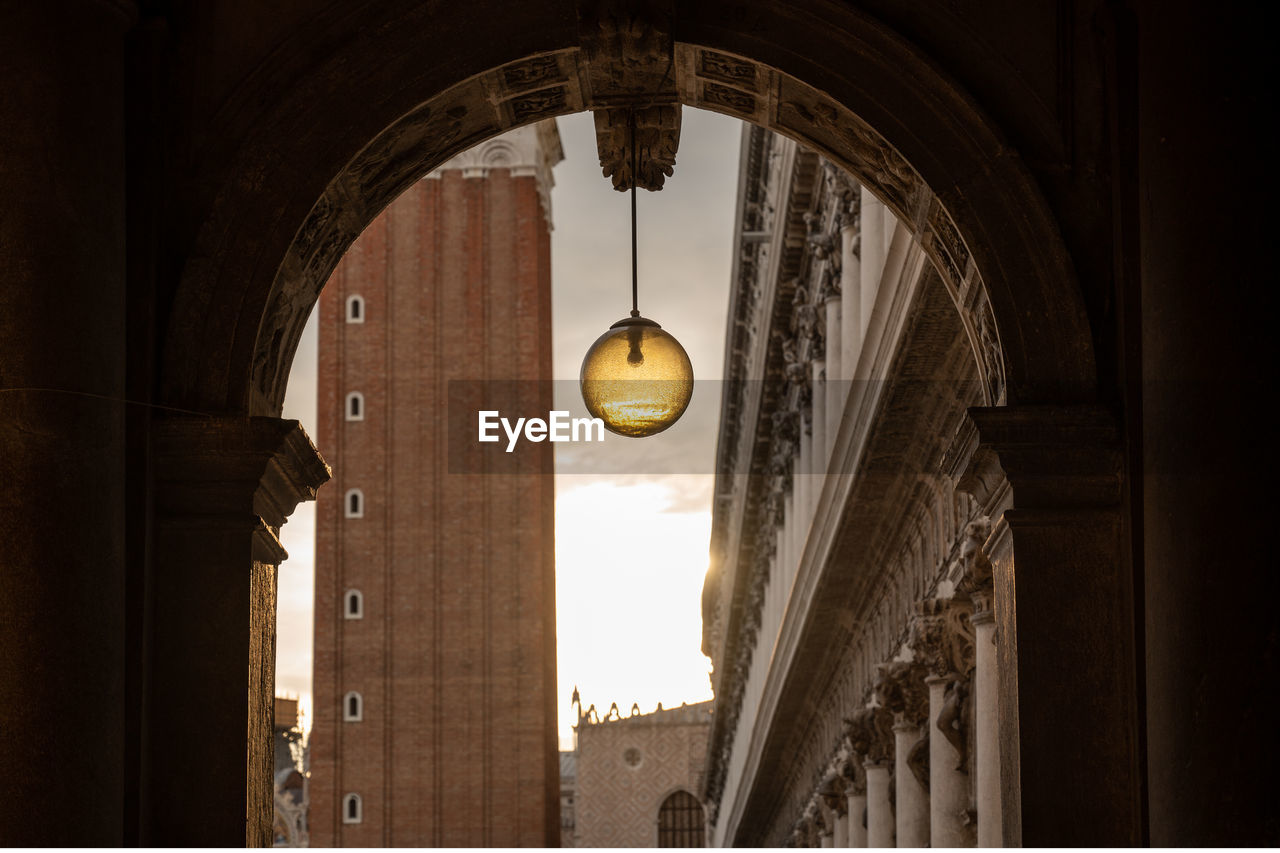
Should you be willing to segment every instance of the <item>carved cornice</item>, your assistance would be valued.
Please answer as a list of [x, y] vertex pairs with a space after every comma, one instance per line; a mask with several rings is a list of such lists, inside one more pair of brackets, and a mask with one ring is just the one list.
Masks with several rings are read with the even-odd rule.
[[262, 417], [228, 417], [222, 418], [169, 416], [157, 419], [154, 442], [156, 463], [156, 515], [169, 518], [170, 523], [221, 524], [250, 534], [253, 559], [276, 565], [288, 556], [278, 540], [279, 530], [300, 501], [314, 499], [318, 488], [330, 479], [331, 471], [297, 421]]
[[971, 493], [979, 502], [989, 504], [993, 495], [991, 485], [1001, 471], [1013, 492], [1015, 506], [1019, 509], [1114, 506], [1120, 501], [1123, 461], [1115, 419], [1106, 409], [1094, 406], [971, 407], [966, 413], [967, 423], [957, 440], [963, 444], [952, 454], [952, 468], [958, 472], [957, 489]]

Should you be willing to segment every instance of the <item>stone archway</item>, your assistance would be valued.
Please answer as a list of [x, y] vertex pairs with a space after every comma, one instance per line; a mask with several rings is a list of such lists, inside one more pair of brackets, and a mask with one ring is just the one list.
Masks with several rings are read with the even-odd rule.
[[[381, 209], [419, 176], [456, 153], [513, 127], [575, 111], [618, 106], [600, 79], [629, 71], [670, 82], [674, 101], [732, 115], [795, 138], [851, 171], [911, 228], [938, 268], [964, 323], [990, 406], [1016, 405], [1007, 416], [980, 409], [956, 453], [954, 473], [986, 506], [1000, 507], [999, 484], [1006, 476], [1021, 516], [1006, 514], [1002, 547], [1037, 570], [1015, 578], [1011, 559], [996, 563], [1009, 670], [1018, 672], [1002, 692], [1002, 710], [1013, 721], [1005, 770], [1008, 839], [1035, 843], [1057, 828], [1049, 794], [1061, 781], [1087, 780], [1090, 769], [1078, 759], [1058, 776], [1019, 777], [1021, 744], [1053, 742], [1063, 721], [1049, 713], [1094, 676], [1087, 667], [1068, 677], [1061, 671], [1083, 647], [1106, 650], [1122, 686], [1132, 665], [1131, 595], [1122, 568], [1114, 430], [1104, 413], [1075, 406], [1096, 402], [1095, 346], [1086, 308], [1052, 210], [1000, 128], [923, 52], [879, 22], [852, 9], [797, 0], [747, 12], [727, 0], [709, 0], [687, 8], [619, 12], [601, 34], [598, 8], [587, 27], [575, 3], [551, 2], [497, 10], [478, 31], [476, 9], [383, 10], [352, 39], [334, 45], [292, 88], [277, 87], [312, 33], [290, 42], [251, 77], [221, 111], [240, 142], [211, 172], [207, 212], [196, 229], [161, 342], [160, 401], [166, 405], [233, 416], [278, 416], [294, 350], [319, 291], [344, 251]], [[1074, 718], [1076, 741], [1116, 755], [1129, 794], [1136, 765], [1134, 699], [1120, 687], [1097, 704], [1095, 718]], [[1130, 801], [1100, 794], [1082, 806], [1131, 839], [1137, 812]], [[1019, 668], [1018, 648], [1043, 650], [1033, 669]], [[1099, 608], [1121, 612], [1103, 631], [1090, 623]], [[652, 51], [625, 47], [637, 21]], [[1063, 596], [1060, 579], [1075, 576], [1076, 586]], [[1094, 513], [1085, 529], [1078, 525], [1082, 507]]]
[[[463, 149], [518, 125], [608, 104], [607, 93], [592, 93], [592, 64], [582, 47], [584, 32], [553, 2], [544, 16], [497, 14], [484, 32], [485, 47], [463, 43], [468, 60], [448, 67], [389, 69], [409, 56], [431, 55], [433, 37], [456, 44], [468, 25], [408, 14], [373, 28], [378, 35], [347, 46], [313, 71], [308, 84], [284, 93], [248, 126], [182, 276], [164, 343], [161, 392], [167, 403], [203, 410], [278, 415], [293, 350], [320, 288], [342, 254], [373, 217], [414, 179]], [[1076, 402], [1092, 400], [1096, 380], [1089, 324], [1069, 260], [1052, 215], [1028, 172], [992, 122], [918, 50], [873, 20], [847, 9], [827, 8], [819, 15], [802, 3], [776, 4], [745, 19], [726, 3], [708, 2], [669, 18], [669, 62], [678, 101], [738, 117], [795, 138], [850, 170], [914, 229], [946, 280], [965, 322], [986, 381], [989, 403]], [[372, 66], [395, 85], [371, 99], [364, 82]], [[246, 101], [256, 95], [253, 79], [241, 94]]]

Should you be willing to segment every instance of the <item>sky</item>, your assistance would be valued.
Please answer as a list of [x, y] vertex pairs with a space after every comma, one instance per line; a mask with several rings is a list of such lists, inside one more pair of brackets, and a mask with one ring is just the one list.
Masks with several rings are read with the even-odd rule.
[[[729, 284], [741, 121], [685, 107], [675, 173], [659, 193], [641, 192], [638, 200], [640, 309], [685, 345], [697, 379], [693, 398], [682, 420], [664, 433], [645, 439], [608, 438], [603, 444], [556, 444], [556, 562], [559, 732], [562, 749], [572, 745], [570, 697], [576, 685], [585, 705], [595, 704], [602, 716], [614, 701], [625, 716], [634, 702], [644, 711], [710, 699], [710, 661], [701, 654], [700, 594], [708, 562], [714, 461]], [[596, 338], [630, 310], [629, 199], [602, 176], [595, 147], [592, 117], [585, 113], [558, 119], [565, 160], [555, 168], [552, 197], [553, 359], [557, 407], [581, 413], [576, 379], [583, 355]], [[276, 679], [277, 694], [299, 697], [307, 727], [310, 721], [314, 558], [314, 504], [301, 504], [282, 530], [282, 540], [291, 557], [280, 566]], [[295, 356], [283, 416], [297, 418], [314, 438], [316, 418], [316, 330], [314, 313]]]

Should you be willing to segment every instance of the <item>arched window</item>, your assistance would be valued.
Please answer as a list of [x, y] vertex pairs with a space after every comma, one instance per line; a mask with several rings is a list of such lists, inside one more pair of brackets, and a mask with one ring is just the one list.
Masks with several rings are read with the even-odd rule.
[[695, 796], [686, 791], [679, 790], [667, 797], [661, 805], [658, 816], [658, 847], [704, 847], [704, 815], [702, 806]]
[[362, 297], [358, 295], [349, 296], [346, 303], [346, 323], [364, 323], [365, 319], [365, 303]]
[[362, 421], [364, 418], [364, 400], [363, 395], [359, 392], [351, 392], [346, 396], [345, 413], [345, 419], [348, 421]]
[[351, 489], [347, 491], [344, 500], [344, 513], [346, 518], [362, 518], [364, 513], [364, 504], [363, 493], [358, 489]]
[[343, 812], [343, 824], [357, 824], [362, 822], [362, 803], [361, 798], [358, 794], [350, 793], [344, 797]]
[[361, 694], [352, 690], [344, 696], [343, 713], [343, 720], [347, 722], [358, 722], [363, 720], [363, 702]]
[[346, 591], [345, 598], [345, 604], [343, 612], [345, 619], [363, 619], [363, 600], [362, 593], [358, 590], [353, 590]]

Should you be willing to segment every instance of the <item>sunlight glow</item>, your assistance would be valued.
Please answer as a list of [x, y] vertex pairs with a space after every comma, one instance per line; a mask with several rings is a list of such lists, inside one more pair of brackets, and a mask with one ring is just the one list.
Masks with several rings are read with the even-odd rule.
[[673, 507], [682, 492], [701, 485], [702, 475], [674, 475], [623, 486], [604, 477], [563, 476], [558, 479], [556, 523], [559, 727], [562, 748], [572, 747], [573, 713], [569, 705], [575, 677], [584, 705], [595, 704], [601, 717], [614, 701], [625, 716], [634, 701], [647, 714], [661, 701], [665, 708], [710, 699], [709, 661], [698, 652], [701, 642], [700, 602], [710, 531], [710, 509], [687, 513]]

